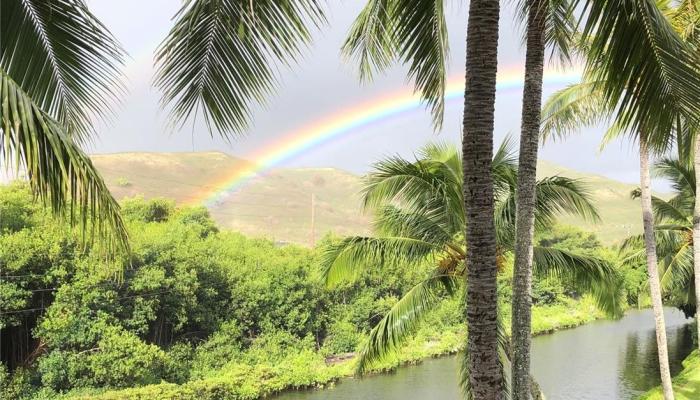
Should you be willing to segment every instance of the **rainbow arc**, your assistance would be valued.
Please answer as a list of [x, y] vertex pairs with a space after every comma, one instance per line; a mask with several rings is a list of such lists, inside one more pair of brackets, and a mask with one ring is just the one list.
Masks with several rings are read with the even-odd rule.
[[[355, 105], [282, 135], [272, 143], [263, 147], [252, 155], [250, 165], [235, 169], [217, 181], [207, 185], [208, 190], [200, 192], [187, 203], [196, 204], [211, 205], [234, 193], [257, 176], [301, 154], [325, 144], [334, 139], [356, 132], [361, 128], [412, 111], [421, 109], [423, 105], [417, 95], [408, 89]], [[522, 69], [510, 68], [499, 73], [497, 80], [497, 89], [500, 93], [522, 89], [524, 75]], [[549, 86], [559, 86], [580, 81], [581, 69], [575, 69], [568, 71], [559, 71], [551, 70], [545, 71], [544, 85]], [[447, 101], [462, 99], [464, 91], [464, 77], [454, 77], [447, 82], [445, 97]]]

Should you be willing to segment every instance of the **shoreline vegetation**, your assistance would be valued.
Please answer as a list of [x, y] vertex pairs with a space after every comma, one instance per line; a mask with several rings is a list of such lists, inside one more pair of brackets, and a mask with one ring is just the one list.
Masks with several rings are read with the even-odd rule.
[[[288, 390], [325, 387], [354, 373], [354, 360], [346, 356], [362, 348], [372, 327], [407, 291], [433, 271], [431, 265], [391, 265], [367, 271], [353, 280], [329, 289], [317, 276], [324, 246], [339, 239], [326, 236], [314, 250], [293, 245], [280, 246], [269, 240], [250, 238], [234, 232], [220, 231], [205, 208], [176, 208], [173, 202], [162, 199], [126, 199], [121, 205], [134, 253], [118, 282], [98, 254], [84, 248], [79, 235], [31, 201], [31, 194], [23, 184], [0, 186], [0, 212], [7, 217], [0, 221], [0, 262], [8, 267], [2, 274], [14, 277], [3, 281], [5, 314], [0, 314], [3, 337], [30, 337], [31, 341], [21, 342], [0, 372], [0, 398], [23, 400], [72, 399], [229, 399], [252, 400]], [[462, 296], [439, 292], [440, 304], [425, 316], [420, 326], [398, 354], [370, 368], [367, 373], [379, 373], [459, 351], [465, 343]], [[544, 334], [578, 326], [604, 317], [591, 296], [580, 296], [571, 283], [556, 277], [536, 277], [533, 287], [533, 335]], [[617, 250], [602, 246], [594, 235], [571, 227], [557, 226], [537, 239], [547, 246], [594, 255], [616, 264]], [[505, 257], [498, 279], [499, 305], [506, 326], [510, 325], [512, 259]], [[644, 280], [643, 269], [621, 265], [627, 306], [636, 307]]]
[[[292, 369], [282, 369], [290, 379], [274, 374], [265, 375], [261, 370], [253, 368], [247, 369], [243, 368], [230, 374], [188, 382], [181, 385], [165, 383], [121, 390], [89, 391], [57, 397], [68, 400], [114, 400], [162, 398], [195, 399], [199, 400], [218, 399], [223, 393], [227, 399], [253, 400], [297, 390], [325, 390], [331, 388], [342, 379], [352, 378], [354, 374], [354, 352], [322, 358], [319, 354], [311, 355]], [[433, 335], [423, 327], [396, 358], [372, 369], [368, 375], [390, 373], [400, 368], [418, 365], [426, 359], [453, 355], [462, 350], [466, 335], [459, 325], [437, 335]], [[547, 306], [537, 306], [533, 308], [533, 336], [553, 334], [561, 330], [572, 329], [597, 320], [606, 318], [605, 314], [596, 308], [593, 300], [586, 296], [578, 300], [568, 299], [562, 304]]]
[[[700, 353], [695, 349], [683, 362], [683, 370], [673, 377], [673, 389], [676, 400], [688, 400], [697, 399], [700, 394]], [[663, 400], [662, 388], [659, 386], [642, 395], [638, 400]]]

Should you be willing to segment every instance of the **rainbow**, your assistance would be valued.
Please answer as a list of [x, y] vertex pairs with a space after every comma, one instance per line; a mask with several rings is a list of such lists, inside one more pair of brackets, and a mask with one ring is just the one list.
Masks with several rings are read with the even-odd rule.
[[[234, 193], [252, 179], [278, 165], [303, 153], [369, 125], [421, 108], [423, 104], [415, 93], [409, 90], [404, 90], [386, 96], [352, 106], [281, 136], [273, 142], [255, 152], [252, 156], [253, 163], [240, 168], [233, 169], [222, 178], [213, 183], [208, 184], [205, 189], [195, 195], [188, 203], [209, 206]], [[519, 68], [508, 68], [498, 73], [496, 89], [500, 92], [518, 90], [523, 86], [523, 71]], [[545, 85], [561, 85], [577, 82], [581, 76], [581, 68], [567, 71], [546, 70], [544, 81]], [[447, 101], [463, 98], [464, 88], [464, 77], [460, 76], [447, 80], [445, 96]]]

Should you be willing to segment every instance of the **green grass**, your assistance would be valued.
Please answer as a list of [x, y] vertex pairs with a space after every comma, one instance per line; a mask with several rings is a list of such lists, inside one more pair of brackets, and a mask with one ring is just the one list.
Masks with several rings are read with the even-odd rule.
[[[278, 241], [292, 242], [307, 245], [311, 243], [311, 195], [316, 197], [315, 234], [316, 240], [329, 231], [341, 235], [364, 234], [369, 232], [371, 219], [360, 211], [361, 177], [334, 168], [296, 168], [274, 170], [243, 185], [235, 195], [228, 198], [221, 198], [209, 207], [219, 226], [253, 236], [262, 236]], [[196, 153], [119, 153], [93, 156], [93, 161], [104, 177], [109, 187], [118, 199], [128, 196], [142, 195], [147, 198], [162, 197], [173, 199], [180, 204], [202, 200], [202, 195], [217, 189], [240, 169], [252, 165], [248, 162], [217, 151]], [[635, 185], [618, 182], [601, 176], [581, 173], [543, 161], [538, 168], [540, 177], [558, 175], [585, 180], [588, 184], [603, 221], [597, 224], [570, 217], [562, 216], [561, 222], [594, 232], [606, 244], [617, 242], [629, 235], [642, 232], [639, 204], [628, 196]]]
[[[673, 387], [676, 400], [695, 400], [700, 398], [700, 354], [696, 349], [693, 353], [683, 361], [683, 370], [677, 376], [673, 378]], [[641, 396], [638, 400], [663, 400], [663, 396], [660, 386]]]

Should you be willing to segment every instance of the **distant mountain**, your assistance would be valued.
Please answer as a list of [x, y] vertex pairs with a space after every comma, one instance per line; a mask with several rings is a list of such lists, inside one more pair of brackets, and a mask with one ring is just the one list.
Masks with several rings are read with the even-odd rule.
[[[371, 229], [371, 219], [360, 212], [361, 177], [334, 168], [286, 168], [274, 170], [249, 182], [233, 195], [220, 198], [210, 206], [211, 213], [221, 226], [255, 236], [262, 236], [278, 241], [310, 244], [312, 235], [311, 212], [312, 195], [315, 203], [315, 240], [329, 231], [340, 235], [368, 233]], [[117, 198], [141, 195], [147, 198], [162, 197], [173, 199], [180, 204], [189, 203], [214, 189], [213, 184], [219, 182], [236, 169], [247, 166], [250, 162], [219, 152], [202, 152], [198, 153], [125, 153], [98, 155], [91, 157], [103, 175], [109, 187]], [[636, 186], [615, 181], [601, 176], [581, 173], [544, 161], [539, 164], [539, 176], [560, 175], [583, 180], [587, 183], [597, 203], [602, 219], [600, 224], [587, 223], [576, 218], [562, 217], [561, 222], [595, 232], [601, 240], [610, 245], [633, 233], [641, 232], [641, 220], [638, 202], [631, 200], [629, 194]]]

